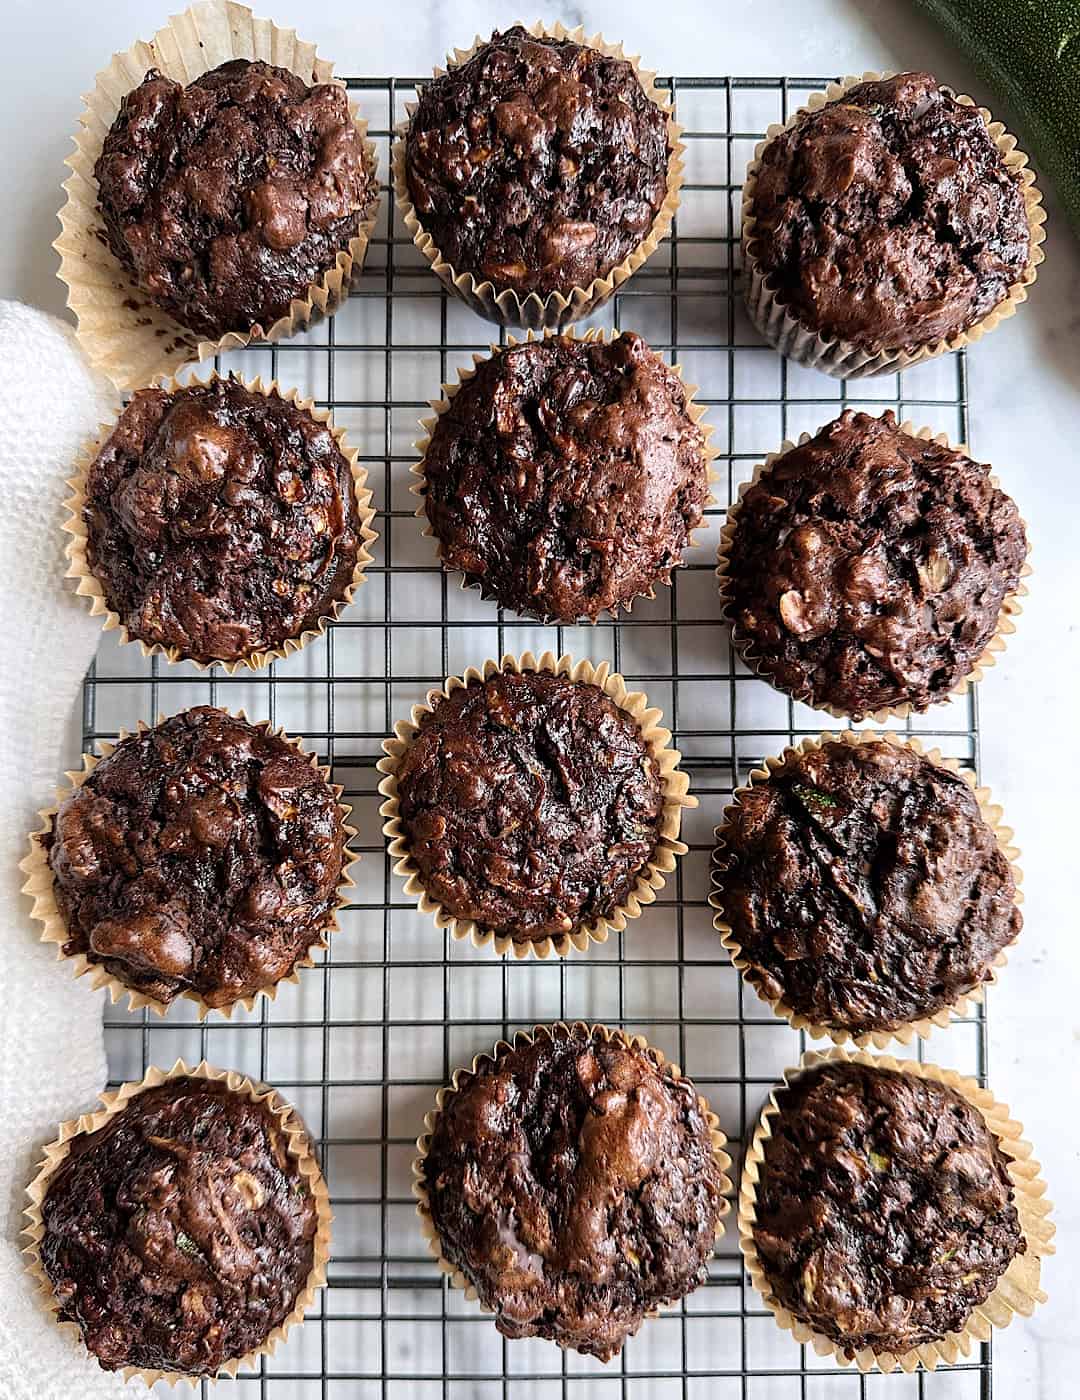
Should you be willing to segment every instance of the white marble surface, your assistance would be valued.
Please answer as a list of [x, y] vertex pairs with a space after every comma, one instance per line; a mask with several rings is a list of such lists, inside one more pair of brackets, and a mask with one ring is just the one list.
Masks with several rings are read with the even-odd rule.
[[[1050, 1304], [997, 1337], [997, 1393], [1009, 1400], [1061, 1400], [1076, 1393], [1080, 1332], [1077, 1325], [1080, 1122], [1074, 1106], [1080, 1082], [1080, 934], [1072, 879], [1077, 818], [1076, 782], [1061, 760], [1074, 729], [1080, 670], [1078, 633], [1080, 489], [1075, 447], [1080, 430], [1080, 246], [1051, 200], [1047, 258], [1028, 307], [970, 354], [971, 442], [977, 456], [992, 461], [1029, 521], [1036, 572], [1020, 629], [982, 690], [983, 776], [1003, 802], [1024, 854], [1026, 929], [992, 1002], [991, 1086], [1021, 1117], [1046, 1169], [1059, 1227], [1059, 1254], [1044, 1269]], [[913, 15], [906, 0], [758, 0], [722, 4], [599, 0], [557, 16], [619, 38], [661, 72], [689, 74], [822, 74], [925, 65], [1008, 117], [925, 19]], [[0, 205], [0, 296], [19, 296], [51, 310], [63, 307], [51, 243], [62, 162], [83, 92], [108, 54], [153, 31], [176, 3], [6, 0], [6, 70], [0, 100], [6, 197]], [[341, 73], [422, 75], [451, 47], [514, 17], [506, 7], [487, 3], [398, 0], [393, 9], [361, 0], [274, 1], [257, 7], [315, 40]]]

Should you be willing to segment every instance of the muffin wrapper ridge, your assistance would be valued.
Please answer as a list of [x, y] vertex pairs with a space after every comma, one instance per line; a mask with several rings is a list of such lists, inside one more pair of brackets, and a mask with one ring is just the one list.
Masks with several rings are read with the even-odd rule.
[[710, 873], [712, 889], [708, 901], [715, 911], [713, 923], [737, 970], [760, 999], [797, 1031], [805, 1031], [812, 1039], [831, 1039], [836, 1045], [873, 1046], [881, 1050], [894, 1040], [906, 1046], [917, 1036], [927, 1039], [935, 1027], [948, 1027], [952, 1015], [963, 1017], [969, 1014], [969, 1004], [982, 1003], [986, 987], [995, 982], [1015, 939], [1000, 950], [987, 970], [987, 978], [932, 1015], [902, 1024], [893, 1029], [868, 1031], [855, 1036], [851, 1032], [815, 1022], [793, 1009], [782, 997], [775, 1000], [767, 996], [749, 972], [750, 965], [734, 932], [723, 916], [722, 900], [723, 875], [716, 869], [736, 805], [755, 784], [765, 782], [796, 758], [834, 741], [851, 745], [880, 741], [901, 748], [911, 749], [936, 765], [960, 776], [972, 790], [982, 817], [993, 833], [997, 846], [1008, 862], [1016, 887], [1014, 903], [1023, 903], [1022, 874], [1017, 862], [1020, 853], [1012, 843], [1013, 830], [1002, 824], [1002, 809], [991, 801], [990, 790], [977, 784], [977, 778], [952, 758], [943, 757], [937, 748], [926, 750], [917, 739], [887, 731], [878, 732], [845, 730], [838, 733], [826, 732], [785, 749], [781, 756], [765, 758], [765, 766], [751, 770], [748, 783], [736, 789], [720, 824], [714, 832], [716, 843]]
[[[408, 191], [405, 166], [405, 139], [417, 102], [406, 103], [407, 118], [394, 129], [396, 138], [391, 155], [393, 192], [399, 213], [414, 243], [448, 290], [456, 294], [480, 315], [505, 326], [533, 329], [556, 328], [585, 317], [602, 305], [648, 259], [671, 230], [684, 177], [685, 144], [680, 140], [683, 128], [675, 122], [670, 94], [655, 87], [656, 73], [641, 68], [639, 57], [625, 54], [621, 44], [608, 44], [599, 33], [587, 39], [583, 24], [571, 30], [558, 23], [550, 26], [538, 22], [526, 27], [532, 38], [565, 39], [630, 63], [649, 99], [667, 115], [669, 154], [666, 196], [645, 239], [604, 277], [595, 279], [586, 287], [574, 287], [568, 295], [556, 290], [542, 298], [536, 291], [522, 297], [510, 287], [498, 293], [490, 280], [478, 281], [471, 272], [457, 272], [443, 257], [431, 236], [423, 228]], [[435, 67], [434, 78], [463, 65], [490, 40], [477, 36], [468, 49], [455, 49], [445, 68]]]
[[[376, 766], [383, 775], [378, 790], [384, 800], [379, 810], [395, 873], [405, 878], [404, 893], [415, 899], [420, 912], [432, 914], [437, 928], [447, 928], [455, 939], [470, 939], [475, 948], [491, 947], [498, 956], [511, 951], [516, 958], [566, 956], [573, 950], [584, 952], [591, 943], [605, 943], [611, 931], [620, 932], [652, 902], [688, 846], [678, 838], [683, 809], [697, 807], [697, 799], [689, 793], [689, 777], [679, 766], [681, 754], [671, 746], [671, 732], [661, 726], [662, 711], [649, 707], [644, 693], [628, 691], [622, 676], [611, 671], [607, 661], [597, 666], [584, 659], [575, 662], [568, 654], [558, 658], [549, 650], [538, 658], [528, 651], [519, 658], [508, 654], [499, 662], [489, 658], [479, 667], [469, 667], [462, 677], [450, 676], [440, 689], [430, 691], [427, 703], [413, 707], [410, 719], [397, 722], [394, 735], [383, 742], [384, 756]], [[398, 777], [399, 762], [417, 733], [423, 716], [431, 711], [439, 699], [474, 681], [483, 681], [500, 672], [520, 673], [528, 671], [546, 671], [597, 687], [636, 722], [646, 746], [658, 766], [664, 794], [657, 842], [649, 861], [639, 870], [635, 887], [618, 908], [567, 933], [538, 940], [515, 941], [509, 934], [498, 934], [467, 919], [455, 917], [427, 892], [420, 872], [411, 854], [399, 816]]]
[[[103, 633], [119, 629], [121, 645], [137, 641], [145, 658], [160, 655], [169, 663], [186, 662], [202, 672], [218, 665], [229, 676], [243, 669], [259, 671], [277, 660], [284, 660], [326, 633], [328, 624], [350, 605], [358, 588], [366, 581], [366, 569], [374, 560], [370, 549], [379, 536], [374, 528], [375, 512], [366, 468], [359, 463], [359, 450], [348, 445], [344, 430], [335, 425], [328, 410], [317, 407], [314, 400], [301, 397], [296, 389], [283, 389], [276, 379], [264, 385], [260, 376], [250, 381], [235, 377], [249, 392], [268, 398], [276, 396], [327, 427], [349, 466], [355, 492], [359, 525], [358, 553], [353, 575], [343, 596], [329, 604], [315, 626], [305, 629], [299, 636], [287, 638], [279, 647], [258, 649], [234, 661], [201, 662], [189, 658], [180, 647], [146, 642], [131, 635], [119, 615], [109, 607], [102, 582], [95, 577], [88, 559], [87, 527], [83, 519], [88, 472], [118, 422], [102, 423], [95, 438], [87, 444], [76, 463], [75, 474], [67, 482], [73, 494], [64, 502], [68, 515], [62, 528], [69, 537], [64, 548], [69, 564], [64, 577], [75, 580], [75, 593], [90, 600], [90, 615], [103, 617]], [[214, 371], [203, 378], [193, 377], [182, 382], [175, 377], [157, 380], [153, 386], [172, 393], [199, 383], [212, 384], [225, 377]]]
[[[64, 183], [66, 201], [59, 216], [63, 231], [53, 245], [61, 257], [60, 277], [68, 289], [68, 304], [78, 319], [77, 336], [90, 361], [124, 391], [138, 388], [157, 376], [176, 372], [185, 364], [253, 343], [277, 342], [336, 310], [361, 268], [378, 213], [380, 199], [376, 194], [363, 223], [318, 282], [310, 284], [305, 297], [292, 300], [289, 313], [268, 326], [230, 332], [217, 341], [204, 340], [153, 303], [114, 255], [101, 232], [94, 165], [124, 96], [140, 84], [149, 68], [185, 85], [230, 59], [262, 60], [293, 72], [309, 84], [334, 82], [332, 63], [316, 57], [316, 47], [232, 0], [207, 0], [170, 19], [149, 43], [140, 40], [126, 52], [114, 56], [86, 98], [74, 149], [65, 162], [73, 172]], [[352, 102], [349, 109], [362, 139], [369, 173], [374, 174], [377, 165], [375, 146], [366, 138], [367, 125]]]
[[[64, 947], [70, 936], [67, 925], [56, 901], [52, 871], [42, 840], [52, 830], [52, 820], [62, 803], [85, 782], [96, 767], [132, 732], [143, 734], [153, 727], [140, 721], [135, 731], [120, 730], [116, 744], [101, 740], [101, 755], [82, 754], [83, 770], [67, 772], [71, 787], [57, 790], [55, 805], [40, 811], [42, 825], [29, 835], [29, 851], [18, 867], [26, 875], [21, 891], [33, 900], [31, 914], [42, 926], [40, 941], [57, 946], [57, 960], [71, 960], [76, 978], [88, 975], [92, 989], [107, 988], [113, 1005], [126, 996], [130, 1012], [147, 1008], [163, 1017], [172, 1003], [164, 1003], [126, 984], [83, 953], [65, 954]], [[262, 996], [273, 1002], [281, 985], [299, 982], [301, 970], [315, 965], [315, 954], [328, 948], [329, 935], [340, 932], [337, 913], [350, 902], [349, 891], [356, 887], [349, 870], [361, 857], [349, 846], [357, 832], [348, 822], [352, 808], [342, 801], [343, 786], [330, 783], [331, 769], [318, 764], [316, 756], [307, 752], [298, 740], [271, 726], [270, 721], [259, 721], [253, 727], [280, 738], [311, 764], [330, 784], [343, 825], [344, 837], [342, 866], [337, 889], [337, 905], [324, 928], [312, 940], [286, 977], [224, 1006], [211, 1007], [193, 990], [185, 990], [173, 1000], [186, 999], [197, 1004], [199, 1021], [216, 1012], [229, 1020], [238, 1006], [250, 1012]], [[225, 712], [250, 724], [243, 709]]]
[[[763, 272], [750, 248], [755, 232], [754, 195], [762, 153], [768, 142], [797, 123], [804, 113], [813, 112], [838, 99], [859, 83], [890, 78], [892, 73], [865, 72], [861, 77], [848, 76], [809, 96], [807, 103], [783, 122], [770, 125], [747, 168], [742, 197], [742, 223], [743, 285], [750, 318], [767, 342], [788, 358], [842, 379], [896, 372], [975, 342], [1013, 314], [1027, 296], [1042, 261], [1046, 214], [1027, 156], [1018, 148], [1016, 140], [985, 108], [978, 109], [1007, 169], [1019, 173], [1030, 230], [1029, 260], [1020, 279], [1010, 286], [1003, 300], [964, 331], [912, 350], [881, 348], [869, 350], [839, 338], [829, 338], [803, 325], [781, 300], [781, 293], [769, 286], [768, 275]], [[958, 94], [956, 100], [965, 105], [976, 105], [970, 97]]]
[[[742, 635], [730, 613], [731, 599], [729, 585], [730, 551], [743, 498], [780, 457], [811, 440], [813, 435], [803, 432], [796, 443], [786, 438], [778, 450], [767, 455], [764, 462], [756, 466], [750, 479], [740, 485], [737, 498], [728, 508], [726, 520], [721, 530], [717, 571], [721, 601], [721, 615], [731, 626], [732, 640], [743, 662], [776, 689], [799, 702], [839, 720], [870, 720], [881, 725], [891, 718], [906, 719], [913, 714], [925, 712], [930, 706], [916, 707], [907, 701], [857, 716], [830, 704], [814, 703], [807, 691], [798, 691], [781, 686], [754, 650], [751, 641]], [[995, 664], [998, 656], [1005, 648], [1007, 638], [1016, 631], [1015, 620], [1023, 611], [1020, 599], [1027, 596], [1028, 590], [1025, 581], [1034, 571], [1025, 559], [1016, 590], [1004, 597], [994, 632], [967, 674], [960, 678], [947, 694], [932, 703], [941, 704], [963, 696], [971, 686], [983, 679], [985, 671]], [[899, 425], [899, 431], [921, 440], [934, 443], [967, 454], [965, 444], [953, 445], [944, 433], [934, 433], [929, 427], [915, 428], [909, 420]], [[990, 474], [992, 486], [1001, 487], [997, 475]]]
[[[235, 1377], [239, 1369], [257, 1369], [261, 1356], [272, 1356], [291, 1328], [299, 1324], [327, 1281], [326, 1272], [330, 1252], [332, 1214], [330, 1198], [309, 1134], [299, 1114], [275, 1089], [235, 1072], [214, 1068], [204, 1060], [190, 1068], [179, 1058], [168, 1071], [151, 1066], [140, 1081], [126, 1083], [117, 1090], [105, 1090], [99, 1096], [103, 1107], [58, 1125], [57, 1138], [45, 1147], [39, 1169], [26, 1189], [27, 1204], [23, 1213], [27, 1223], [21, 1233], [30, 1242], [23, 1247], [27, 1270], [35, 1282], [38, 1300], [49, 1314], [57, 1314], [59, 1306], [40, 1256], [40, 1244], [45, 1232], [41, 1210], [51, 1179], [70, 1154], [73, 1139], [99, 1130], [141, 1093], [176, 1078], [187, 1077], [225, 1083], [229, 1089], [266, 1106], [278, 1120], [286, 1139], [286, 1150], [296, 1161], [316, 1205], [317, 1223], [311, 1271], [288, 1316], [257, 1349], [224, 1363], [215, 1377], [191, 1377], [179, 1372], [124, 1367], [121, 1373], [125, 1382], [138, 1375], [150, 1387], [160, 1380], [172, 1386], [183, 1380], [195, 1385], [204, 1379], [213, 1381], [223, 1376]], [[58, 1326], [73, 1336], [80, 1347], [84, 1346], [80, 1329], [75, 1322], [59, 1321]]]
[[[920, 1364], [930, 1372], [942, 1364], [950, 1365], [970, 1353], [972, 1342], [986, 1342], [993, 1327], [1007, 1327], [1016, 1313], [1027, 1316], [1047, 1297], [1040, 1287], [1041, 1258], [1054, 1252], [1050, 1202], [1030, 1145], [1022, 1139], [1023, 1125], [1011, 1119], [1009, 1110], [973, 1079], [932, 1064], [834, 1048], [826, 1052], [806, 1051], [797, 1067], [785, 1071], [782, 1084], [771, 1091], [746, 1153], [739, 1189], [737, 1220], [740, 1246], [750, 1279], [781, 1328], [791, 1332], [796, 1342], [810, 1344], [818, 1356], [834, 1358], [841, 1366], [855, 1365], [860, 1372], [914, 1371]], [[1008, 1169], [1027, 1253], [1015, 1256], [987, 1300], [973, 1309], [962, 1330], [897, 1355], [864, 1348], [851, 1359], [830, 1339], [795, 1318], [773, 1295], [752, 1235], [756, 1216], [756, 1195], [766, 1140], [773, 1134], [770, 1119], [779, 1112], [776, 1094], [810, 1068], [828, 1061], [847, 1061], [898, 1071], [946, 1085], [960, 1093], [978, 1110], [1009, 1160]]]

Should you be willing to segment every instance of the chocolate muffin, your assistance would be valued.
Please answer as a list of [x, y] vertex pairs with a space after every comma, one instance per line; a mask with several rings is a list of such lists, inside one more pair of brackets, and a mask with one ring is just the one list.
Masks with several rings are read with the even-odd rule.
[[87, 531], [86, 564], [131, 637], [201, 663], [246, 661], [253, 665], [335, 614], [352, 587], [365, 536], [352, 470], [329, 426], [276, 394], [255, 393], [232, 377], [175, 389], [149, 388], [135, 393], [86, 475], [82, 516]]
[[459, 1072], [434, 1123], [421, 1177], [441, 1254], [474, 1285], [482, 1305], [495, 1311], [498, 1331], [511, 1338], [539, 1336], [606, 1362], [660, 1304], [676, 1302], [704, 1281], [728, 1185], [712, 1140], [707, 1108], [689, 1081], [673, 1077], [654, 1051], [594, 1027], [557, 1025], [479, 1062], [475, 1070]]
[[709, 489], [703, 433], [689, 413], [687, 391], [678, 376], [636, 335], [627, 331], [609, 343], [553, 337], [513, 346], [480, 363], [436, 423], [423, 463], [425, 509], [446, 569], [458, 570], [502, 606], [520, 613], [568, 623], [617, 611], [671, 576], [702, 517]]
[[1025, 531], [1014, 502], [992, 482], [989, 468], [951, 447], [901, 432], [891, 411], [875, 418], [848, 410], [808, 441], [776, 458], [740, 498], [722, 550], [728, 569], [721, 586], [734, 633], [755, 668], [781, 690], [814, 707], [831, 708], [856, 719], [905, 704], [918, 712], [945, 698], [972, 673], [998, 629], [1002, 611], [1017, 590], [1028, 550]]
[[519, 25], [496, 34], [468, 60], [423, 86], [405, 138], [405, 180], [419, 222], [456, 273], [470, 272], [477, 281], [490, 281], [498, 293], [509, 289], [521, 296], [571, 292], [609, 274], [646, 239], [667, 195], [670, 148], [667, 115], [646, 93], [631, 63], [567, 39], [533, 38]]
[[78, 1324], [87, 1347], [106, 1371], [130, 1367], [212, 1377], [223, 1364], [253, 1352], [290, 1315], [312, 1269], [318, 1212], [309, 1185], [287, 1145], [280, 1119], [266, 1106], [218, 1081], [179, 1077], [138, 1093], [97, 1131], [78, 1136], [48, 1185], [41, 1212], [44, 1229], [39, 1256], [59, 1304], [59, 1319]]
[[748, 965], [746, 976], [767, 1000], [781, 1001], [813, 1024], [857, 1035], [896, 1028], [938, 1013], [989, 979], [998, 953], [1017, 938], [1022, 926], [1013, 873], [967, 782], [958, 774], [903, 745], [874, 740], [856, 744], [834, 741], [793, 754], [764, 781], [755, 781], [728, 810], [714, 861], [715, 903]]
[[260, 61], [233, 59], [183, 86], [152, 69], [124, 98], [95, 166], [99, 205], [110, 247], [150, 299], [199, 336], [215, 340], [230, 332], [268, 331], [336, 262], [369, 215], [378, 196], [375, 176], [365, 163], [364, 142], [350, 114], [345, 89], [333, 83], [310, 86], [292, 72]]
[[796, 1318], [837, 1344], [850, 1359], [862, 1348], [898, 1355], [962, 1329], [972, 1310], [991, 1294], [1014, 1257], [1027, 1251], [1015, 1206], [1007, 1156], [976, 1107], [950, 1086], [911, 1074], [850, 1062], [831, 1062], [806, 1070], [776, 1094], [780, 1112], [771, 1118], [756, 1194], [753, 1239], [773, 1295]]
[[810, 331], [867, 349], [913, 350], [965, 331], [988, 314], [1024, 275], [1031, 253], [1031, 234], [1020, 175], [1007, 167], [977, 107], [961, 103], [927, 73], [903, 73], [892, 78], [860, 83], [768, 141], [762, 151], [753, 196], [753, 220], [748, 250], [787, 309]]
[[286, 978], [333, 921], [345, 856], [346, 831], [336, 792], [307, 757], [274, 732], [210, 707], [198, 707], [170, 717], [154, 728], [123, 739], [60, 806], [42, 840], [53, 875], [54, 898], [70, 936], [62, 951], [99, 964], [126, 986], [164, 1004], [187, 991], [209, 1007], [224, 1007]]

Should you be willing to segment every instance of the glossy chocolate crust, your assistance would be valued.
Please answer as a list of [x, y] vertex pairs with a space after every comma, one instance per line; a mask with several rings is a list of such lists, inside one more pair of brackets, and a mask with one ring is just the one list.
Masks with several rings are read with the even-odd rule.
[[971, 672], [997, 630], [1003, 603], [1017, 589], [1027, 552], [1026, 532], [1014, 502], [991, 481], [989, 468], [954, 449], [900, 432], [891, 409], [878, 419], [848, 410], [809, 441], [778, 457], [741, 499], [728, 555], [727, 613], [755, 668], [783, 690], [815, 707], [831, 706], [855, 719], [908, 702], [918, 712], [943, 699]]
[[498, 1330], [511, 1338], [540, 1336], [605, 1361], [616, 1355], [652, 1309], [685, 1296], [704, 1280], [722, 1205], [722, 1175], [713, 1152], [709, 1127], [692, 1084], [659, 1071], [649, 1054], [578, 1026], [538, 1032], [535, 1041], [481, 1061], [477, 1072], [463, 1072], [437, 1120], [424, 1168], [432, 1219], [443, 1255], [476, 1287], [481, 1303], [495, 1311]]
[[407, 134], [405, 161], [408, 191], [421, 224], [452, 268], [522, 295], [572, 291], [606, 275], [644, 241], [666, 197], [669, 150], [666, 115], [646, 94], [631, 64], [568, 40], [534, 39], [519, 25], [493, 36], [468, 62], [424, 85]]
[[440, 415], [425, 457], [426, 511], [446, 568], [460, 571], [502, 606], [520, 613], [568, 623], [618, 609], [670, 577], [702, 515], [709, 490], [703, 434], [687, 412], [687, 394], [679, 378], [635, 333], [626, 332], [608, 344], [556, 337], [519, 344], [482, 362]]
[[831, 742], [791, 758], [766, 781], [755, 782], [730, 809], [716, 868], [722, 913], [749, 964], [747, 976], [771, 1000], [781, 1000], [812, 1023], [855, 1033], [892, 1029], [934, 1014], [989, 978], [996, 955], [1017, 937], [1022, 925], [1013, 874], [966, 781], [908, 748], [880, 742], [853, 744]]
[[345, 88], [330, 84], [310, 86], [289, 71], [260, 61], [234, 59], [182, 86], [152, 69], [124, 99], [95, 166], [99, 205], [110, 247], [148, 296], [190, 330], [211, 340], [260, 325], [265, 332], [333, 266], [361, 225], [378, 193], [364, 160], [363, 142], [350, 116]]
[[809, 329], [869, 349], [911, 350], [964, 331], [991, 311], [1023, 275], [1029, 258], [1031, 238], [1020, 178], [1007, 168], [977, 108], [959, 102], [928, 73], [903, 73], [891, 79], [861, 83], [771, 140], [763, 151], [754, 196], [753, 254], [783, 302]]
[[780, 1303], [800, 1320], [838, 1345], [849, 1358], [865, 1347], [898, 1355], [962, 1329], [973, 1309], [987, 1298], [1015, 1255], [1026, 1252], [1004, 1153], [979, 1112], [951, 1087], [901, 1072], [849, 1063], [833, 1063], [809, 1070], [777, 1094], [781, 1114], [772, 1117], [757, 1189], [753, 1237], [771, 1289]]
[[400, 822], [409, 851], [426, 891], [455, 917], [524, 943], [569, 934], [592, 920], [610, 915], [629, 895], [655, 848], [663, 806], [663, 783], [636, 721], [595, 686], [550, 672], [500, 672], [439, 697], [399, 761], [397, 776]]
[[65, 954], [81, 953], [130, 987], [166, 1004], [183, 991], [193, 991], [210, 1006], [225, 1006], [285, 978], [334, 916], [347, 836], [335, 794], [319, 770], [281, 738], [208, 706], [175, 714], [153, 729], [126, 737], [59, 808], [43, 841], [52, 871], [55, 897], [69, 934]]

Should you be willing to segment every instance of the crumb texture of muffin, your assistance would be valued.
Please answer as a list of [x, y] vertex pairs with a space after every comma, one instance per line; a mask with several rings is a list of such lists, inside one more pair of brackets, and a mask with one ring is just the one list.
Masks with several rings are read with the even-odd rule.
[[943, 699], [971, 673], [997, 631], [1004, 603], [1017, 591], [1028, 551], [1025, 530], [1014, 502], [992, 482], [989, 469], [956, 449], [901, 432], [891, 410], [878, 418], [847, 410], [810, 440], [777, 457], [741, 497], [727, 550], [726, 613], [753, 666], [782, 690], [815, 707], [829, 706], [856, 719], [907, 703], [918, 712]]
[[1012, 871], [964, 778], [904, 746], [873, 740], [857, 744], [831, 742], [793, 755], [765, 781], [755, 781], [728, 810], [715, 868], [721, 912], [749, 964], [747, 975], [769, 1000], [780, 1000], [814, 1024], [857, 1034], [900, 1027], [936, 1013], [989, 978], [996, 955], [1018, 936], [1022, 923]]
[[472, 1282], [483, 1305], [494, 1310], [499, 1331], [511, 1338], [539, 1336], [605, 1361], [614, 1357], [652, 1309], [682, 1298], [704, 1280], [722, 1207], [723, 1177], [713, 1149], [709, 1124], [692, 1084], [660, 1070], [648, 1051], [581, 1026], [554, 1028], [461, 1074], [438, 1116], [423, 1168], [431, 1215], [443, 1256]]
[[292, 72], [260, 61], [233, 59], [184, 86], [153, 70], [124, 99], [95, 166], [99, 207], [111, 249], [149, 297], [187, 328], [210, 340], [259, 326], [266, 331], [333, 266], [338, 252], [347, 250], [377, 197], [377, 185], [365, 164], [364, 143], [350, 115], [345, 89], [333, 83], [310, 86]]
[[405, 157], [408, 192], [421, 224], [453, 269], [519, 294], [569, 292], [607, 274], [645, 240], [666, 197], [670, 149], [665, 112], [648, 97], [631, 63], [566, 39], [534, 38], [518, 25], [495, 35], [466, 62], [423, 86], [407, 132]]
[[852, 1063], [833, 1062], [806, 1071], [776, 1095], [780, 1112], [771, 1118], [757, 1190], [753, 1237], [773, 1295], [784, 1308], [853, 1357], [862, 1348], [898, 1355], [962, 1329], [973, 1310], [991, 1294], [1015, 1255], [1026, 1252], [1005, 1154], [979, 1111], [952, 1087], [902, 1072]]
[[627, 332], [608, 343], [553, 337], [519, 344], [482, 361], [437, 421], [424, 461], [425, 509], [446, 568], [458, 570], [502, 606], [524, 614], [568, 623], [617, 611], [670, 577], [702, 516], [709, 491], [703, 433], [687, 410], [687, 393], [679, 377], [635, 333]]
[[660, 771], [634, 719], [595, 685], [544, 671], [501, 672], [453, 690], [421, 718], [420, 728], [399, 761], [397, 785], [401, 827], [424, 889], [453, 916], [525, 943], [570, 933], [591, 921], [611, 915], [627, 898], [656, 847], [664, 797]]
[[282, 980], [332, 921], [336, 908], [347, 834], [335, 793], [318, 768], [280, 736], [211, 707], [197, 707], [122, 740], [59, 807], [43, 840], [53, 875], [54, 895], [69, 935], [65, 954], [81, 953], [133, 989], [163, 1003], [188, 990], [209, 1006], [223, 1007]]
[[352, 470], [328, 426], [276, 393], [261, 395], [231, 377], [169, 390], [151, 387], [135, 393], [87, 473], [82, 514], [87, 531], [87, 564], [130, 636], [148, 645], [157, 644], [198, 662], [234, 661], [281, 647], [332, 614], [351, 587], [363, 540]]
[[1031, 251], [1031, 235], [1020, 177], [1008, 169], [978, 109], [959, 102], [928, 73], [904, 73], [889, 79], [860, 83], [769, 141], [762, 153], [755, 191], [751, 252], [790, 311], [813, 331], [869, 349], [916, 349], [962, 332], [987, 315], [1024, 275]]

